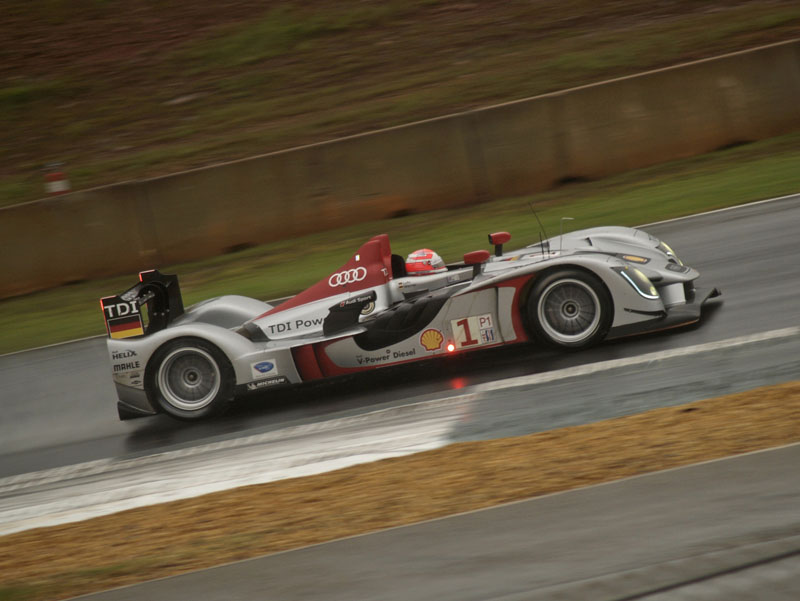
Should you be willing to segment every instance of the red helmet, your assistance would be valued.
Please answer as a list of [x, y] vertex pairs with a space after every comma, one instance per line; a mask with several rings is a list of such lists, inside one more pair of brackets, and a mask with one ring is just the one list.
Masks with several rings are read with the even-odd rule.
[[426, 248], [414, 251], [408, 257], [406, 261], [406, 270], [408, 275], [426, 275], [448, 271], [441, 257], [434, 251]]

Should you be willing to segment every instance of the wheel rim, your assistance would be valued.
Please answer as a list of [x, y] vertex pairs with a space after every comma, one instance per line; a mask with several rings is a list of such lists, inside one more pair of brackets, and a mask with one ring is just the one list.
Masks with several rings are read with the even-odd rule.
[[538, 304], [538, 318], [542, 328], [551, 339], [564, 344], [574, 344], [583, 342], [590, 338], [598, 329], [601, 319], [600, 301], [595, 291], [586, 283], [576, 279], [565, 279], [554, 282], [548, 286], [540, 296]]
[[163, 360], [158, 372], [158, 387], [165, 400], [171, 405], [181, 410], [194, 411], [201, 409], [209, 405], [215, 398], [220, 390], [221, 382], [221, 375], [218, 365], [211, 355], [202, 349], [194, 348], [181, 348], [173, 351]]

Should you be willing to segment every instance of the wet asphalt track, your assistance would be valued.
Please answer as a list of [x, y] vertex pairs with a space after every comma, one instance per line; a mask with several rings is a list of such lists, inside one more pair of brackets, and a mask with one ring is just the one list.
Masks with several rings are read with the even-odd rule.
[[[150, 597], [167, 598], [393, 599], [668, 599], [798, 599], [800, 539], [800, 456], [796, 447], [665, 473], [256, 560], [100, 595], [104, 601]], [[704, 274], [699, 284], [723, 288], [724, 304], [709, 307], [701, 327], [607, 344], [587, 352], [568, 355], [513, 348], [300, 388], [290, 393], [253, 399], [219, 422], [186, 426], [161, 418], [118, 423], [102, 339], [0, 357], [3, 419], [0, 423], [0, 477], [100, 458], [141, 455], [394, 406], [416, 395], [455, 394], [474, 384], [717, 341], [800, 325], [800, 248], [800, 195], [782, 200], [645, 228], [668, 241], [685, 261]], [[544, 430], [799, 378], [800, 348], [796, 335], [633, 368], [601, 377], [576, 379], [485, 395], [451, 434], [451, 440], [486, 438]]]
[[84, 601], [137, 601], [141, 599], [224, 601], [274, 600], [287, 601], [690, 601], [796, 601], [800, 596], [800, 481], [796, 469], [800, 462], [800, 444], [789, 447], [639, 477], [277, 554], [89, 596]]
[[[388, 407], [419, 395], [456, 393], [473, 384], [721, 340], [800, 324], [800, 194], [789, 198], [652, 226], [646, 229], [670, 242], [687, 264], [697, 267], [702, 274], [698, 286], [720, 286], [725, 301], [708, 306], [700, 327], [608, 343], [589, 351], [573, 354], [538, 351], [529, 347], [513, 347], [375, 372], [339, 381], [306, 385], [271, 395], [253, 397], [218, 422], [185, 425], [161, 416], [119, 423], [103, 339], [94, 339], [0, 357], [0, 407], [0, 477], [108, 457], [145, 454], [299, 424]], [[484, 407], [478, 424], [467, 424], [464, 438], [494, 437], [564, 426], [564, 414], [580, 415], [583, 422], [608, 417], [607, 413], [595, 411], [596, 399], [620, 393], [659, 390], [661, 399], [638, 406], [633, 399], [623, 412], [633, 412], [661, 404], [679, 403], [799, 377], [794, 349], [781, 344], [762, 344], [756, 352], [724, 367], [689, 359], [672, 373], [655, 375], [649, 382], [647, 370], [638, 369], [635, 385], [621, 386], [618, 380], [609, 381], [605, 391], [591, 386], [578, 397], [564, 384], [551, 396], [552, 412], [525, 415], [523, 402]], [[559, 410], [559, 403], [570, 402], [570, 411]]]

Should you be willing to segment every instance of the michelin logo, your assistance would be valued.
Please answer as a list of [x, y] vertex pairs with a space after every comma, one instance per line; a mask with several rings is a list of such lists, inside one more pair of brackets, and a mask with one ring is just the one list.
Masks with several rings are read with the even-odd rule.
[[251, 364], [251, 370], [253, 379], [261, 379], [272, 376], [278, 375], [274, 359], [271, 359]]
[[248, 383], [247, 386], [248, 391], [253, 391], [272, 386], [277, 385], [284, 384], [288, 384], [289, 380], [284, 376], [274, 376], [276, 377], [271, 377], [264, 380]]

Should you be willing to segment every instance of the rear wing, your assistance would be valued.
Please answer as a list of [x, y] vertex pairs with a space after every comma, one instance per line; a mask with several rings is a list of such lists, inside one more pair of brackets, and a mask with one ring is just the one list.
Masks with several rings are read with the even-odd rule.
[[140, 282], [121, 294], [102, 298], [100, 302], [106, 325], [108, 336], [114, 339], [120, 339], [151, 334], [165, 328], [175, 319], [184, 313], [184, 309], [177, 276], [162, 274], [155, 269], [139, 273]]

